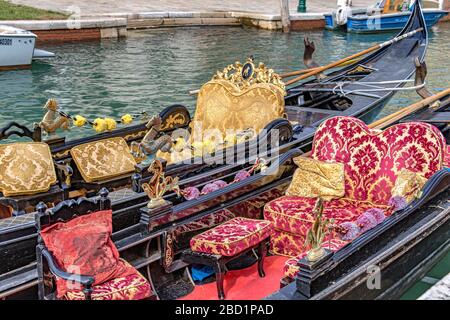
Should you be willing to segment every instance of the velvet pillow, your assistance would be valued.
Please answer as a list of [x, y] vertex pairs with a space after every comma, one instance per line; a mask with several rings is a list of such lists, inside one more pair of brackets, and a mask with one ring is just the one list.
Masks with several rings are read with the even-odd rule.
[[344, 170], [344, 165], [340, 163], [325, 162], [301, 156], [294, 159], [294, 162], [297, 164], [298, 168], [295, 172], [291, 183], [286, 192], [287, 195], [292, 196], [296, 196], [312, 198], [320, 197], [325, 200], [328, 201], [335, 198], [343, 197], [345, 193]]
[[[57, 223], [50, 226], [41, 231], [42, 238], [49, 251], [51, 252], [59, 267], [63, 270], [70, 273], [90, 276], [94, 276], [95, 280], [94, 285], [125, 275], [126, 271], [124, 263], [120, 260], [118, 251], [111, 239], [112, 229], [112, 210], [105, 210], [92, 213], [75, 218], [65, 223]], [[57, 294], [59, 298], [63, 297], [67, 291], [76, 291], [82, 289], [78, 284], [66, 281], [61, 279], [57, 279]]]
[[423, 187], [428, 180], [420, 174], [409, 170], [404, 168], [398, 173], [396, 181], [394, 186], [392, 190], [392, 197], [397, 197], [397, 196], [401, 197], [405, 199], [407, 203], [409, 203], [419, 196], [421, 191]]

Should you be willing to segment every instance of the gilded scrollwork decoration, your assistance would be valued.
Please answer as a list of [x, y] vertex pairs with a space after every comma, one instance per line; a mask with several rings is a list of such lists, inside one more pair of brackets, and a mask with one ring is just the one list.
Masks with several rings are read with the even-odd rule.
[[264, 63], [260, 62], [256, 68], [252, 57], [249, 57], [244, 64], [238, 61], [226, 67], [221, 71], [217, 71], [211, 80], [224, 80], [229, 81], [236, 85], [240, 90], [244, 90], [257, 83], [269, 83], [274, 85], [285, 91], [285, 85], [278, 74], [272, 69], [266, 67]]
[[158, 207], [166, 204], [166, 200], [163, 199], [163, 195], [167, 192], [174, 191], [177, 195], [181, 195], [181, 191], [179, 187], [179, 178], [177, 177], [174, 178], [170, 176], [165, 178], [165, 175], [162, 164], [159, 160], [154, 160], [147, 170], [152, 174], [151, 180], [147, 183], [143, 183], [142, 186], [143, 189], [146, 193], [150, 200], [147, 206], [150, 209]]

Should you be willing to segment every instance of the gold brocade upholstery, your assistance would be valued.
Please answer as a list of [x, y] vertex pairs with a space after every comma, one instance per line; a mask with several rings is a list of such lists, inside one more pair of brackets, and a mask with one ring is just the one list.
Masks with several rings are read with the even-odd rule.
[[[169, 163], [173, 163], [212, 152], [230, 145], [227, 138], [236, 134], [250, 131], [252, 136], [256, 136], [272, 121], [283, 117], [285, 102], [284, 97], [286, 93], [281, 77], [262, 63], [257, 66], [253, 63], [253, 58], [248, 58], [245, 64], [237, 62], [216, 73], [211, 80], [202, 86], [198, 94], [195, 114], [190, 124], [191, 134], [188, 143], [197, 151], [191, 152], [190, 147], [182, 151], [157, 152], [156, 157], [164, 159]], [[212, 141], [214, 145], [210, 147], [205, 147], [199, 151], [198, 144]], [[239, 143], [239, 139], [233, 143]]]
[[406, 169], [402, 169], [399, 173], [396, 181], [394, 186], [392, 190], [392, 196], [400, 196], [404, 198], [408, 203], [412, 201], [419, 196], [421, 190], [427, 181], [427, 179], [418, 173]]
[[120, 137], [112, 138], [83, 144], [72, 148], [70, 152], [75, 163], [83, 178], [87, 182], [94, 182], [123, 175], [134, 171], [136, 163], [128, 148], [126, 141]]
[[56, 183], [57, 179], [53, 163], [51, 152], [47, 144], [43, 143], [34, 142], [30, 143], [17, 143], [0, 145], [0, 191], [6, 196], [29, 195], [48, 191], [52, 184]]
[[212, 80], [202, 86], [198, 96], [196, 110], [193, 121], [195, 125], [201, 123], [202, 130], [217, 129], [225, 136], [228, 130], [243, 130], [249, 128], [253, 128], [257, 133], [261, 130], [269, 123], [274, 120], [283, 116], [284, 110], [284, 91], [279, 87], [270, 83], [261, 83], [255, 84], [246, 89], [241, 92], [239, 88], [231, 82], [224, 80]]
[[343, 197], [345, 193], [344, 174], [344, 166], [342, 163], [330, 162], [324, 162], [313, 159], [300, 156], [294, 159], [294, 161], [298, 167], [295, 172], [291, 183], [286, 192], [287, 195], [291, 196], [308, 197], [313, 198], [320, 197], [328, 201], [335, 198]]

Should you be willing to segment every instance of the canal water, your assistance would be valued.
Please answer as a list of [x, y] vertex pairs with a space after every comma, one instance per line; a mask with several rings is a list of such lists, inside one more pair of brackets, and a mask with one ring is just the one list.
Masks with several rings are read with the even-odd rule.
[[[164, 107], [177, 103], [185, 104], [193, 112], [196, 98], [188, 95], [189, 90], [196, 89], [211, 78], [215, 71], [238, 60], [243, 61], [250, 55], [280, 73], [304, 68], [302, 61], [304, 36], [310, 37], [316, 44], [315, 60], [322, 65], [362, 50], [393, 37], [396, 34], [358, 35], [324, 31], [302, 32], [286, 34], [243, 27], [223, 27], [197, 28], [193, 27], [129, 32], [129, 37], [125, 39], [76, 43], [48, 44], [40, 47], [56, 53], [58, 57], [48, 62], [35, 62], [31, 70], [0, 72], [0, 127], [13, 120], [29, 126], [41, 119], [43, 114], [42, 107], [48, 98], [56, 98], [62, 108], [72, 114], [80, 114], [90, 119], [108, 116], [119, 118], [122, 114], [144, 111], [150, 114], [156, 114]], [[450, 86], [450, 23], [436, 26], [431, 30], [429, 47], [426, 59], [428, 66], [428, 87], [433, 90], [441, 90]], [[379, 116], [383, 116], [418, 100], [418, 96], [413, 92], [403, 92], [396, 95]], [[431, 285], [420, 280], [401, 298], [414, 300]], [[449, 254], [432, 270], [426, 279], [442, 277], [449, 269]], [[76, 128], [67, 133], [70, 138], [81, 137], [93, 134], [92, 128]]]
[[[359, 51], [390, 38], [396, 34], [357, 35], [324, 31], [300, 32], [286, 34], [243, 27], [221, 27], [199, 28], [195, 27], [151, 30], [130, 32], [127, 39], [46, 45], [40, 47], [57, 53], [57, 58], [47, 62], [35, 62], [31, 70], [0, 72], [1, 108], [0, 127], [12, 120], [29, 125], [40, 120], [43, 114], [42, 106], [48, 98], [56, 98], [62, 107], [72, 114], [80, 114], [91, 119], [108, 116], [118, 117], [126, 113], [134, 113], [144, 110], [151, 114], [155, 114], [164, 107], [176, 103], [186, 104], [192, 111], [195, 107], [195, 98], [187, 94], [188, 90], [195, 89], [210, 79], [214, 72], [238, 60], [242, 61], [251, 55], [277, 71], [282, 72], [304, 68], [302, 61], [304, 36], [310, 37], [316, 44], [316, 59], [319, 64], [325, 64]], [[437, 26], [430, 33], [430, 43], [427, 55], [429, 87], [435, 91], [450, 86], [450, 23]], [[414, 92], [397, 94], [381, 115], [385, 115], [418, 99]], [[72, 138], [93, 134], [92, 128], [72, 129], [68, 134]]]

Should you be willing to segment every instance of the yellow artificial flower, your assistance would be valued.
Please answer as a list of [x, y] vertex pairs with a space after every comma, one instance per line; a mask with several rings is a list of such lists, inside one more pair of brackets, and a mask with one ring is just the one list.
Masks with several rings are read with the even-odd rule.
[[246, 142], [248, 139], [249, 141], [248, 136], [244, 136], [246, 135], [242, 136], [241, 136], [237, 138], [236, 143], [239, 144]]
[[75, 115], [73, 118], [73, 124], [78, 127], [81, 127], [85, 125], [87, 121], [87, 119], [82, 116], [78, 115]]
[[227, 134], [224, 140], [225, 144], [228, 145], [232, 145], [236, 144], [237, 138], [235, 134]]
[[121, 122], [124, 124], [129, 124], [133, 122], [133, 118], [130, 114], [126, 114], [121, 117]]
[[204, 153], [213, 153], [215, 149], [215, 142], [211, 140], [208, 139], [203, 141], [203, 149]]
[[105, 120], [100, 118], [98, 118], [94, 120], [93, 127], [96, 132], [99, 133], [103, 132], [107, 130], [107, 124]]
[[192, 147], [194, 148], [193, 152], [194, 156], [202, 156], [203, 154], [203, 142], [199, 141], [196, 141], [192, 143]]
[[116, 129], [117, 125], [116, 121], [114, 119], [110, 118], [105, 118], [104, 121], [105, 121], [107, 126], [107, 130], [110, 131]]
[[175, 141], [173, 147], [173, 149], [178, 152], [179, 152], [184, 149], [187, 143], [185, 139], [182, 137], [178, 137]]

